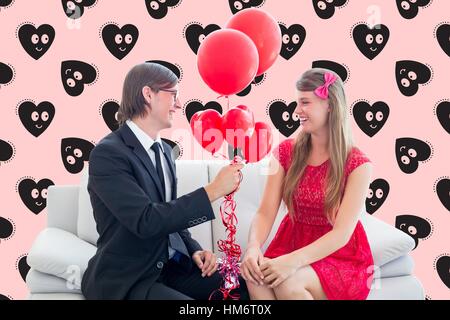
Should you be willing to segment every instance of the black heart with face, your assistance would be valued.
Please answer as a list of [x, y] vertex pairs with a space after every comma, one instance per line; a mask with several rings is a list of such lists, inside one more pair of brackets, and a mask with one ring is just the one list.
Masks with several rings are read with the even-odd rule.
[[395, 224], [396, 228], [404, 232], [413, 238], [415, 242], [415, 246], [414, 249], [418, 246], [419, 239], [423, 239], [429, 236], [432, 230], [431, 224], [426, 220], [420, 217], [413, 215], [400, 215], [396, 217]]
[[284, 59], [288, 60], [296, 54], [303, 44], [306, 38], [306, 30], [302, 25], [298, 24], [293, 24], [288, 28], [283, 24], [280, 23], [279, 26], [282, 33], [282, 44], [280, 54]]
[[85, 7], [89, 7], [94, 5], [95, 4], [97, 0], [62, 0], [62, 5], [66, 16], [72, 19], [78, 19], [83, 15]]
[[346, 82], [348, 77], [348, 72], [347, 68], [343, 65], [333, 61], [325, 60], [317, 60], [312, 62], [312, 68], [322, 68], [330, 70], [335, 72], [340, 77], [343, 82]]
[[0, 294], [0, 301], [12, 300], [9, 298], [10, 297]]
[[65, 138], [61, 140], [61, 157], [64, 165], [67, 171], [73, 174], [79, 173], [83, 170], [84, 166], [84, 161], [89, 161], [90, 153], [94, 147], [94, 144], [86, 140], [79, 138]]
[[372, 137], [379, 132], [386, 122], [389, 116], [390, 111], [389, 106], [385, 103], [381, 101], [376, 102], [371, 106], [368, 102], [364, 101], [358, 101], [354, 106], [352, 111], [354, 119], [359, 127], [364, 133], [370, 137]]
[[431, 154], [431, 148], [427, 143], [417, 139], [407, 137], [409, 138], [400, 138], [396, 140], [395, 150], [396, 154], [397, 162], [401, 170], [405, 173], [410, 174], [416, 171], [418, 167], [420, 161], [424, 161], [430, 158]]
[[0, 161], [7, 161], [11, 159], [14, 154], [14, 150], [13, 146], [9, 143], [1, 139], [0, 140]]
[[182, 70], [177, 66], [169, 62], [162, 60], [149, 60], [145, 62], [153, 63], [157, 63], [171, 70], [177, 76], [180, 81], [182, 77]]
[[55, 30], [51, 25], [45, 24], [42, 25], [37, 28], [31, 24], [25, 24], [19, 28], [18, 34], [20, 42], [22, 46], [29, 55], [36, 60], [40, 58], [47, 52], [54, 40], [55, 36]]
[[450, 24], [442, 24], [437, 28], [436, 33], [436, 37], [440, 46], [445, 53], [450, 57]]
[[26, 277], [30, 269], [30, 267], [27, 262], [27, 255], [24, 255], [26, 256], [21, 257], [17, 263], [16, 269], [17, 268], [24, 282], [25, 280], [26, 282]]
[[258, 85], [263, 82], [263, 81], [265, 78], [265, 74], [261, 74], [263, 75], [256, 76], [253, 81], [244, 89], [240, 92], [235, 95], [240, 96], [242, 97], [248, 95], [251, 91], [252, 85]]
[[171, 147], [172, 151], [172, 159], [176, 160], [179, 159], [182, 154], [182, 149], [180, 145], [178, 143], [166, 138], [162, 138], [160, 139], [167, 143]]
[[21, 199], [28, 209], [32, 211], [36, 215], [40, 213], [46, 206], [47, 196], [47, 191], [48, 187], [55, 184], [49, 179], [43, 179], [37, 182], [31, 179], [24, 179], [19, 183], [18, 188], [19, 194]]
[[423, 7], [428, 5], [429, 4], [431, 0], [396, 0], [397, 6], [398, 9], [402, 17], [406, 19], [411, 19], [417, 16], [419, 9], [419, 7]]
[[120, 28], [114, 24], [107, 24], [102, 30], [102, 38], [107, 48], [117, 59], [122, 60], [134, 47], [139, 36], [139, 32], [136, 26], [131, 24], [127, 24]]
[[33, 136], [37, 137], [43, 133], [49, 126], [53, 119], [55, 114], [55, 109], [52, 103], [46, 101], [42, 102], [36, 106], [32, 101], [26, 101], [21, 104], [18, 109], [19, 117], [21, 121], [24, 126]]
[[441, 256], [436, 262], [436, 270], [442, 282], [450, 289], [450, 256]]
[[97, 77], [97, 70], [91, 65], [81, 61], [71, 60], [63, 61], [61, 65], [61, 76], [63, 85], [66, 92], [71, 96], [77, 96], [81, 94], [84, 90], [84, 85], [89, 84], [95, 81]]
[[359, 24], [355, 26], [352, 33], [354, 41], [361, 53], [367, 58], [371, 60], [375, 58], [385, 47], [389, 39], [390, 32], [387, 26], [383, 24], [378, 24], [371, 28], [365, 24]]
[[188, 103], [185, 108], [185, 114], [188, 121], [190, 123], [192, 116], [196, 113], [200, 111], [211, 109], [212, 110], [217, 110], [221, 115], [223, 111], [221, 106], [218, 102], [214, 101], [207, 102], [204, 106], [200, 101], [195, 100]]
[[11, 237], [14, 231], [14, 226], [9, 219], [4, 218], [0, 216], [0, 239], [6, 239]]
[[340, 7], [346, 4], [348, 0], [313, 0], [313, 6], [316, 13], [320, 18], [324, 19], [328, 19], [332, 17], [334, 15], [336, 7]]
[[450, 133], [450, 102], [448, 101], [442, 101], [436, 108], [436, 115], [440, 123], [445, 130], [449, 133]]
[[215, 24], [210, 24], [203, 28], [202, 25], [196, 23], [192, 23], [185, 29], [184, 34], [185, 37], [189, 46], [194, 53], [197, 54], [200, 45], [203, 41], [209, 34], [213, 32], [221, 29], [221, 27]]
[[232, 13], [235, 14], [241, 10], [253, 7], [259, 7], [266, 1], [264, 0], [229, 0], [229, 6], [231, 10]]
[[10, 5], [13, 1], [14, 0], [0, 0], [0, 7], [5, 7]]
[[288, 105], [281, 101], [276, 101], [271, 103], [269, 107], [269, 115], [272, 122], [277, 129], [282, 134], [286, 137], [288, 137], [294, 133], [298, 129], [300, 125], [299, 116], [293, 112], [297, 106], [297, 102], [292, 102]]
[[442, 178], [436, 185], [436, 192], [440, 201], [449, 212], [450, 210], [450, 179], [446, 178]]
[[117, 130], [119, 128], [119, 124], [117, 119], [117, 115], [119, 107], [120, 107], [118, 103], [114, 101], [108, 101], [102, 106], [101, 111], [102, 116], [104, 121], [110, 130], [113, 131]]
[[165, 17], [167, 15], [168, 11], [168, 7], [172, 7], [177, 6], [180, 2], [182, 0], [145, 0], [145, 5], [146, 3], [147, 10], [150, 16], [155, 19], [161, 19]]
[[8, 65], [1, 62], [0, 63], [0, 84], [5, 84], [5, 85], [12, 81], [12, 80], [14, 76], [14, 72], [12, 68]]
[[389, 193], [390, 189], [389, 183], [385, 180], [380, 178], [375, 180], [370, 184], [368, 194], [366, 198], [365, 205], [367, 213], [372, 214], [376, 211], [382, 206], [386, 199]]
[[399, 89], [402, 94], [406, 96], [412, 96], [416, 94], [418, 90], [420, 84], [424, 84], [428, 82], [431, 78], [432, 72], [428, 66], [416, 61], [404, 60], [396, 62], [396, 81]]

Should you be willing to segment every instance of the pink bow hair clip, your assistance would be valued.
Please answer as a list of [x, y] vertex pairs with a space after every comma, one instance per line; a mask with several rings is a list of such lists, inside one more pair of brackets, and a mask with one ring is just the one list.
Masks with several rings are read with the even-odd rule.
[[314, 92], [317, 96], [323, 99], [327, 99], [329, 94], [329, 89], [328, 91], [329, 86], [333, 84], [337, 79], [337, 78], [334, 74], [327, 72], [324, 75], [325, 84], [321, 86], [315, 89]]

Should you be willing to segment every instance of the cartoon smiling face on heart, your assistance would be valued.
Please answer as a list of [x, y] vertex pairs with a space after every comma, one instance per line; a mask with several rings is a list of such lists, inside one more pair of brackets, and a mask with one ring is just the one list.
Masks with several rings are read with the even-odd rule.
[[147, 11], [152, 18], [157, 19], [161, 19], [165, 17], [167, 15], [169, 7], [173, 7], [177, 6], [180, 2], [182, 0], [145, 0]]
[[306, 31], [304, 27], [299, 24], [294, 24], [288, 27], [282, 24], [279, 24], [280, 29], [282, 34], [282, 45], [280, 55], [287, 60], [293, 57], [299, 50], [303, 44], [305, 40], [306, 36]]
[[114, 24], [107, 24], [102, 30], [102, 38], [107, 48], [116, 58], [120, 60], [130, 53], [137, 41], [139, 34], [137, 27], [131, 24], [127, 24], [120, 28]]
[[341, 7], [345, 5], [346, 4], [348, 0], [314, 0], [312, 1], [314, 9], [317, 15], [322, 19], [327, 19], [331, 18], [334, 14], [337, 7]]
[[288, 137], [294, 133], [298, 129], [300, 125], [300, 119], [297, 113], [293, 112], [297, 109], [297, 102], [294, 101], [287, 105], [284, 101], [275, 101], [270, 105], [268, 110], [271, 121], [281, 134], [282, 134], [286, 137]]
[[355, 43], [362, 54], [367, 58], [371, 60], [380, 54], [386, 45], [389, 39], [390, 32], [387, 26], [383, 24], [378, 24], [372, 27], [372, 28], [367, 25], [363, 23], [354, 27], [352, 34]]
[[65, 13], [68, 18], [75, 19], [79, 19], [83, 14], [86, 7], [88, 7], [92, 6], [96, 4], [97, 0], [62, 0], [62, 5]]
[[45, 24], [42, 25], [37, 28], [31, 24], [24, 24], [19, 28], [18, 33], [19, 40], [22, 46], [29, 55], [36, 60], [40, 58], [47, 52], [54, 40], [55, 36], [55, 30], [51, 25]]
[[412, 19], [417, 16], [417, 15], [419, 11], [419, 7], [424, 7], [429, 5], [431, 1], [432, 0], [396, 0], [397, 7], [402, 17], [406, 19]]
[[18, 109], [19, 117], [21, 121], [24, 126], [33, 136], [37, 137], [43, 133], [49, 126], [53, 119], [55, 114], [55, 110], [54, 105], [47, 101], [42, 102], [37, 105], [30, 101], [26, 101], [21, 104]]
[[370, 184], [368, 192], [365, 203], [367, 213], [372, 214], [376, 211], [382, 206], [386, 199], [389, 193], [390, 188], [389, 184], [386, 180], [382, 179], [376, 179]]
[[235, 14], [242, 10], [247, 9], [253, 7], [260, 7], [263, 3], [264, 5], [265, 0], [229, 0], [229, 6], [232, 13]]
[[49, 179], [43, 179], [37, 182], [31, 179], [28, 178], [21, 180], [18, 186], [18, 191], [21, 199], [28, 209], [32, 211], [36, 215], [40, 213], [46, 206], [48, 187], [55, 184]]
[[410, 174], [416, 171], [419, 165], [419, 161], [425, 161], [429, 159], [431, 155], [431, 147], [425, 142], [418, 139], [412, 138], [406, 137], [408, 138], [400, 138], [396, 140], [395, 146], [397, 162], [401, 170], [405, 173]]
[[432, 230], [432, 226], [427, 220], [415, 215], [400, 215], [396, 217], [395, 224], [396, 228], [404, 232], [413, 238], [415, 242], [414, 250], [416, 248], [419, 242], [419, 239], [423, 239], [427, 237], [431, 234]]
[[362, 131], [370, 137], [372, 137], [379, 132], [386, 122], [389, 116], [389, 108], [387, 104], [380, 101], [376, 102], [371, 106], [368, 102], [364, 101], [358, 101], [354, 106], [352, 111], [355, 121]]
[[425, 84], [431, 79], [432, 73], [431, 69], [426, 65], [422, 63], [415, 61], [405, 60], [403, 61], [398, 61], [396, 64], [396, 81], [399, 89], [402, 94], [409, 97], [414, 95], [418, 92], [419, 84]]
[[79, 138], [65, 138], [61, 140], [61, 157], [64, 165], [67, 171], [73, 174], [79, 173], [83, 170], [84, 166], [84, 162], [89, 160], [90, 153], [94, 147], [94, 144], [86, 140]]
[[69, 95], [73, 96], [77, 96], [81, 94], [84, 90], [84, 85], [93, 83], [97, 77], [97, 72], [95, 68], [89, 64], [81, 61], [71, 60], [63, 61], [61, 65], [61, 76], [63, 85], [65, 90]]

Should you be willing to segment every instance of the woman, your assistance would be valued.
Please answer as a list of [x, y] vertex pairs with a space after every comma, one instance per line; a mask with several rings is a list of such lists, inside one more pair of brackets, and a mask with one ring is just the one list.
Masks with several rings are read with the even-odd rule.
[[[325, 69], [314, 68], [304, 73], [296, 84], [298, 99], [295, 113], [299, 116], [302, 127], [296, 139], [287, 139], [274, 149], [270, 164], [273, 174], [268, 176], [262, 201], [250, 227], [249, 241], [241, 267], [241, 273], [246, 282], [252, 299], [367, 299], [372, 279], [373, 259], [368, 241], [359, 217], [363, 209], [371, 177], [372, 167], [369, 160], [358, 148], [353, 145], [345, 95], [342, 80], [334, 73]], [[268, 236], [273, 225], [281, 200], [287, 205], [288, 212], [282, 221], [273, 240], [263, 256], [261, 249]]]

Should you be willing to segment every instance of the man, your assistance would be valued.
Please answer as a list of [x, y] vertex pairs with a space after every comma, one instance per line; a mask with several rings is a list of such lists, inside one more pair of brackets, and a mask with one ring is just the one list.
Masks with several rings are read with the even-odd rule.
[[82, 293], [89, 299], [208, 299], [210, 294], [221, 285], [221, 276], [216, 271], [216, 257], [212, 252], [203, 250], [197, 241], [192, 238], [187, 228], [215, 218], [211, 205], [213, 201], [235, 190], [238, 186], [240, 165], [230, 165], [223, 168], [212, 183], [177, 199], [177, 183], [175, 163], [172, 158], [170, 146], [161, 140], [158, 132], [172, 126], [173, 115], [181, 106], [178, 96], [178, 79], [172, 71], [156, 63], [143, 63], [132, 68], [126, 76], [123, 87], [122, 100], [118, 114], [119, 128], [102, 139], [90, 154], [88, 188], [99, 235], [97, 243], [97, 252], [90, 261], [82, 280]]

